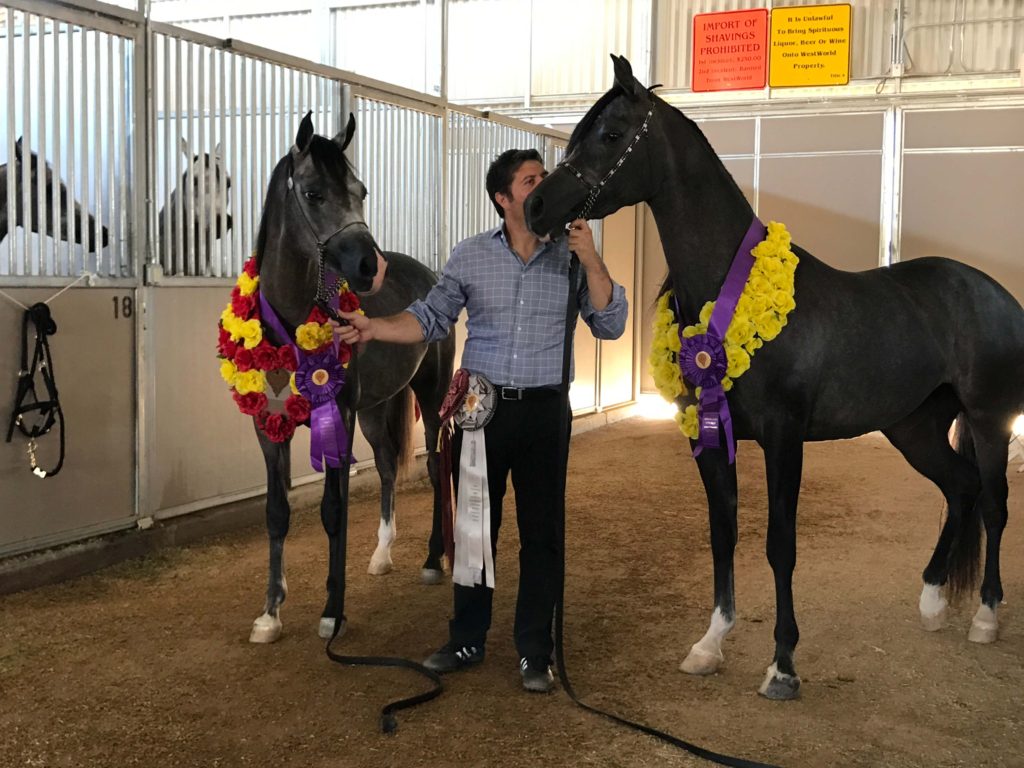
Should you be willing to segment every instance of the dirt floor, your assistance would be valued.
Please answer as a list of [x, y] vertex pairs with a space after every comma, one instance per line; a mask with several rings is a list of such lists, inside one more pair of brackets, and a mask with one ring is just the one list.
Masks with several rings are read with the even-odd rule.
[[[738, 623], [725, 647], [726, 661], [719, 675], [694, 679], [677, 670], [690, 645], [703, 634], [713, 605], [705, 498], [684, 442], [671, 422], [632, 420], [574, 438], [569, 493], [567, 612], [568, 664], [576, 688], [588, 701], [720, 751], [789, 766], [1023, 766], [1024, 755], [1024, 615], [1014, 609], [1024, 594], [1024, 474], [1010, 473], [1010, 522], [1003, 548], [1004, 607], [1000, 642], [984, 647], [966, 642], [974, 601], [951, 612], [949, 628], [930, 635], [919, 628], [917, 605], [921, 573], [939, 531], [941, 496], [880, 437], [807, 446], [799, 518], [799, 560], [794, 584], [802, 639], [795, 659], [804, 682], [800, 701], [770, 702], [755, 694], [773, 650], [774, 597], [771, 572], [763, 554], [766, 513], [763, 458], [756, 444], [740, 446], [740, 541], [737, 554]], [[286, 557], [290, 595], [282, 613], [286, 632], [275, 646], [250, 646], [248, 631], [262, 604], [266, 567], [265, 534], [256, 528], [121, 566], [72, 582], [0, 599], [0, 766], [288, 766], [374, 768], [394, 766], [701, 766], [705, 763], [579, 710], [561, 691], [546, 697], [522, 692], [511, 637], [517, 563], [515, 526], [507, 526], [500, 546], [495, 620], [485, 665], [449, 678], [442, 698], [401, 715], [398, 733], [385, 737], [376, 730], [379, 706], [424, 687], [409, 671], [343, 668], [328, 661], [316, 633], [326, 569], [326, 543], [317, 514], [305, 509], [294, 516]], [[376, 538], [376, 498], [354, 499], [349, 552], [348, 632], [339, 651], [424, 657], [445, 639], [451, 588], [420, 586], [418, 579], [427, 536], [430, 498], [424, 485], [402, 493], [394, 573], [378, 578], [364, 573]]]

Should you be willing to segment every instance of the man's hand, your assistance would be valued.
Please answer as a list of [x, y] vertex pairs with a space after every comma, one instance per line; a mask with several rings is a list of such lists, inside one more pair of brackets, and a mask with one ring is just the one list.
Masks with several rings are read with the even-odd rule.
[[583, 219], [578, 219], [571, 222], [568, 237], [568, 246], [570, 251], [576, 253], [583, 268], [588, 271], [595, 268], [601, 268], [602, 263], [597, 254], [592, 231], [587, 221]]
[[339, 316], [347, 321], [347, 325], [342, 325], [333, 319], [328, 320], [338, 340], [351, 345], [368, 342], [374, 338], [372, 327], [373, 321], [368, 317], [357, 312], [338, 312]]

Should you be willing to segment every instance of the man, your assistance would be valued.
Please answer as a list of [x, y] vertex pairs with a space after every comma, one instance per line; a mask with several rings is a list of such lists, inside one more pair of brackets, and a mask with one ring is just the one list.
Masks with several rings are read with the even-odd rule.
[[[559, 402], [570, 249], [578, 255], [581, 267], [578, 290], [580, 314], [596, 338], [615, 339], [623, 333], [628, 310], [623, 287], [613, 282], [595, 248], [592, 231], [582, 218], [573, 222], [567, 239], [544, 243], [525, 226], [523, 202], [546, 174], [537, 150], [507, 150], [492, 162], [485, 179], [488, 195], [504, 224], [458, 243], [429, 296], [396, 315], [374, 318], [342, 312], [349, 325], [336, 328], [341, 340], [352, 343], [376, 340], [400, 343], [431, 341], [445, 337], [463, 309], [467, 310], [467, 338], [461, 366], [493, 384], [498, 396], [493, 417], [484, 428], [492, 553], [497, 541], [508, 474], [515, 489], [520, 543], [520, 577], [514, 632], [524, 689], [541, 692], [551, 691], [552, 620], [560, 570], [557, 519], [560, 507], [559, 490], [565, 468], [558, 454], [559, 432], [570, 427], [560, 422]], [[454, 615], [450, 623], [450, 640], [424, 662], [427, 667], [444, 674], [482, 662], [494, 591], [484, 582], [454, 585]], [[456, 429], [452, 456], [459, 456], [463, 433]]]

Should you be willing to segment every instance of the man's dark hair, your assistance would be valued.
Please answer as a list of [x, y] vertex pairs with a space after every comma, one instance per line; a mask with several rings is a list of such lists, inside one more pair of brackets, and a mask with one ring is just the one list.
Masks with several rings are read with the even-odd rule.
[[496, 200], [496, 195], [500, 193], [509, 197], [510, 187], [516, 173], [522, 164], [528, 161], [536, 161], [543, 164], [543, 160], [539, 152], [535, 149], [509, 149], [501, 154], [491, 163], [486, 176], [486, 189], [489, 197], [499, 216], [504, 219], [504, 210]]

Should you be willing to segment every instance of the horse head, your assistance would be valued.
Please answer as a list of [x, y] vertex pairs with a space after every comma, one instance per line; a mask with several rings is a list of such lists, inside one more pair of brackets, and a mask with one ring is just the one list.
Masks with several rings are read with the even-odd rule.
[[[182, 177], [181, 190], [186, 188], [190, 171], [193, 180], [191, 192], [193, 200], [193, 209], [198, 217], [200, 209], [200, 189], [205, 188], [205, 226], [207, 231], [212, 228], [215, 239], [224, 236], [232, 227], [232, 218], [228, 212], [228, 194], [231, 188], [231, 178], [226, 169], [223, 158], [221, 143], [217, 143], [212, 153], [192, 154], [188, 140], [181, 137], [181, 150], [191, 164], [191, 170], [186, 170]], [[222, 177], [224, 194], [221, 194]]]
[[539, 236], [559, 237], [567, 223], [581, 216], [592, 219], [604, 218], [622, 207], [650, 199], [656, 192], [664, 177], [663, 166], [652, 157], [651, 142], [645, 139], [656, 129], [653, 118], [659, 100], [634, 77], [630, 64], [625, 58], [612, 55], [615, 77], [614, 86], [600, 98], [577, 125], [569, 141], [564, 159], [527, 198], [524, 207], [527, 226]]
[[[74, 209], [75, 217], [72, 242], [85, 245], [87, 251], [94, 252], [108, 245], [109, 235], [106, 227], [99, 227], [100, 242], [98, 249], [96, 240], [97, 228], [94, 217], [86, 212], [78, 202], [71, 199], [65, 185], [55, 174], [49, 163], [41, 160], [35, 151], [28, 151], [29, 190], [29, 211], [27, 217], [23, 209], [23, 196], [20, 189], [16, 190], [14, 202], [15, 222], [35, 232], [64, 240], [69, 240], [68, 221], [69, 206]], [[7, 167], [7, 173], [14, 173], [15, 183], [20, 185], [22, 179], [24, 158], [23, 140], [19, 137], [15, 144], [14, 162]], [[52, 207], [54, 183], [58, 185], [61, 214], [59, 226], [54, 227], [54, 212]], [[38, 200], [39, 184], [43, 185], [45, 206], [44, 217], [40, 216]]]
[[355, 118], [351, 115], [345, 129], [331, 139], [315, 134], [311, 114], [307, 112], [298, 129], [294, 145], [278, 164], [272, 176], [257, 249], [261, 254], [273, 239], [277, 241], [280, 250], [290, 250], [293, 258], [300, 256], [306, 260], [307, 274], [312, 270], [322, 282], [327, 271], [345, 278], [353, 290], [362, 293], [372, 293], [379, 289], [385, 270], [384, 259], [365, 221], [364, 202], [368, 190], [356, 176], [344, 153], [355, 133]]

